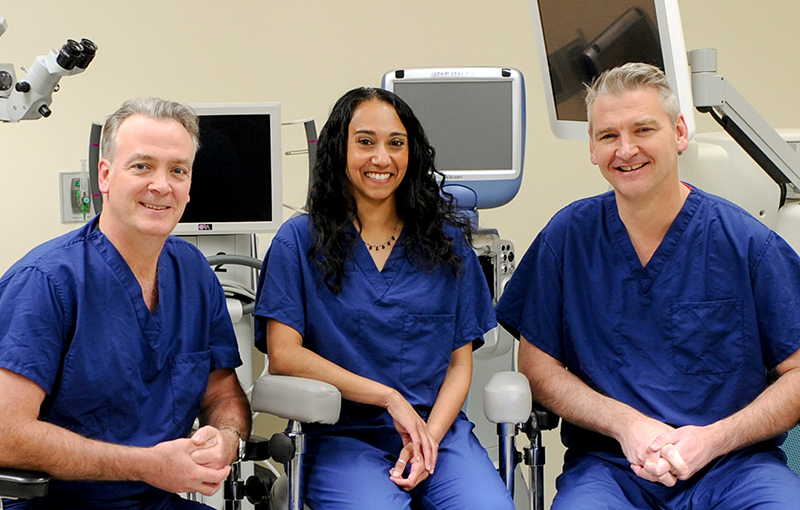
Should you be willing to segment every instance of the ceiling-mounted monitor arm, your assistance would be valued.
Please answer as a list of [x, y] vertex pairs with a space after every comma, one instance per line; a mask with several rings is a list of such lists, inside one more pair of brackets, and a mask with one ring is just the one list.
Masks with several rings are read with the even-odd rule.
[[779, 184], [785, 192], [787, 187], [796, 194], [800, 194], [800, 156], [735, 89], [724, 77], [717, 74], [716, 49], [702, 49], [689, 52], [689, 57], [692, 73], [692, 89], [694, 104], [698, 111], [711, 114], [714, 118], [775, 182]]

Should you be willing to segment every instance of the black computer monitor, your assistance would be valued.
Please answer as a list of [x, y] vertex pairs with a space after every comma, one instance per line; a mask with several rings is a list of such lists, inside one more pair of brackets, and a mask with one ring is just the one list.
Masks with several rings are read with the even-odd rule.
[[192, 105], [199, 117], [200, 129], [200, 148], [195, 158], [192, 175], [191, 200], [173, 234], [178, 235], [217, 234], [243, 234], [276, 232], [282, 221], [282, 191], [280, 120], [280, 105], [276, 103], [222, 103]]

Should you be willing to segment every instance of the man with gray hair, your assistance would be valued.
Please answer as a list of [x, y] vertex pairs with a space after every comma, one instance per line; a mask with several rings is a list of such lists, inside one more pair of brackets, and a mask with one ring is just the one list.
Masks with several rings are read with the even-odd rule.
[[[562, 438], [567, 450], [552, 509], [795, 509], [800, 499], [800, 478], [790, 471], [778, 446], [783, 434], [800, 419], [800, 259], [784, 240], [737, 206], [680, 181], [677, 157], [688, 145], [688, 130], [662, 70], [646, 64], [627, 64], [604, 73], [588, 88], [587, 101], [591, 159], [614, 189], [604, 194], [575, 202], [556, 214], [530, 246], [497, 306], [498, 320], [520, 338], [519, 368], [529, 379], [535, 400], [563, 417]], [[767, 372], [773, 368], [780, 377], [767, 387]]]
[[[128, 101], [107, 120], [102, 138], [103, 157], [98, 166], [99, 188], [103, 196], [103, 211], [84, 227], [41, 245], [17, 262], [0, 280], [0, 466], [47, 472], [52, 478], [46, 499], [8, 504], [7, 508], [134, 508], [138, 509], [197, 508], [202, 506], [182, 499], [175, 493], [198, 492], [209, 495], [218, 491], [239, 453], [240, 440], [250, 434], [250, 408], [233, 369], [242, 363], [221, 286], [201, 253], [191, 245], [170, 235], [188, 203], [193, 160], [198, 146], [198, 122], [193, 110], [182, 104], [153, 98]], [[189, 437], [195, 418], [200, 416], [201, 428]]]

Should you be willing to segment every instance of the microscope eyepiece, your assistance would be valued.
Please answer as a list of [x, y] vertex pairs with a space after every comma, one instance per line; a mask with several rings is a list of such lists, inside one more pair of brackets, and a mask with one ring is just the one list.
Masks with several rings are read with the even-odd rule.
[[83, 38], [80, 43], [83, 48], [82, 54], [82, 58], [76, 63], [76, 67], [81, 69], [85, 69], [93, 59], [97, 51], [97, 47], [95, 43], [88, 39]]
[[56, 59], [57, 64], [67, 71], [72, 70], [78, 62], [80, 62], [83, 56], [84, 48], [81, 43], [71, 39], [69, 39], [61, 48]]

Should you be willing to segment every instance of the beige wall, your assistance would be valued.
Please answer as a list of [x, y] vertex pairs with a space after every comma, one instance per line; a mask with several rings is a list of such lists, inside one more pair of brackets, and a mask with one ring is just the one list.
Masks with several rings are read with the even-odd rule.
[[[28, 67], [36, 56], [59, 46], [68, 38], [89, 37], [99, 45], [98, 55], [86, 73], [63, 79], [49, 119], [0, 125], [0, 167], [3, 213], [0, 223], [0, 273], [35, 245], [75, 227], [59, 223], [58, 172], [80, 171], [80, 160], [86, 158], [89, 124], [101, 120], [125, 99], [134, 96], [156, 95], [188, 102], [276, 101], [282, 103], [284, 121], [314, 117], [321, 126], [333, 101], [354, 85], [378, 85], [384, 72], [399, 67], [446, 66], [504, 66], [520, 68], [527, 81], [527, 147], [525, 177], [519, 196], [510, 205], [482, 213], [483, 224], [497, 228], [522, 251], [554, 212], [576, 198], [604, 191], [607, 186], [590, 164], [585, 143], [556, 140], [551, 133], [546, 116], [529, 0], [458, 1], [452, 0], [361, 1], [323, 0], [210, 1], [206, 0], [69, 1], [41, 0], [34, 2], [4, 2], [0, 10], [10, 27], [0, 39], [0, 61]], [[719, 70], [775, 127], [800, 127], [800, 101], [796, 100], [800, 71], [800, 1], [680, 0], [687, 48], [716, 47], [719, 51]], [[307, 176], [303, 156], [284, 157], [285, 201], [301, 205]], [[296, 126], [283, 128], [284, 150], [303, 148], [302, 129]], [[718, 129], [708, 118], [699, 119], [698, 132]], [[550, 475], [560, 454], [551, 450]]]
[[[62, 90], [55, 94], [51, 118], [14, 124], [0, 124], [0, 171], [4, 199], [0, 272], [5, 270], [31, 247], [73, 227], [59, 222], [58, 172], [80, 170], [80, 160], [86, 157], [89, 123], [101, 120], [129, 96], [158, 95], [189, 102], [276, 101], [282, 103], [284, 120], [314, 117], [321, 126], [333, 101], [344, 91], [358, 85], [378, 85], [383, 72], [400, 67], [439, 66], [509, 66], [519, 68], [526, 77], [528, 113], [526, 171], [520, 195], [509, 205], [482, 213], [483, 224], [497, 228], [522, 251], [556, 210], [576, 198], [603, 191], [607, 186], [589, 162], [585, 143], [556, 140], [550, 132], [545, 111], [529, 1], [523, 0], [468, 1], [422, 0], [361, 2], [309, 0], [211, 2], [207, 1], [143, 0], [135, 2], [75, 0], [68, 2], [41, 0], [35, 3], [7, 2], [0, 8], [10, 27], [0, 39], [0, 61], [28, 67], [36, 56], [61, 45], [66, 38], [90, 37], [100, 46], [97, 58], [84, 74], [61, 79]], [[800, 106], [795, 93], [800, 73], [799, 33], [800, 4], [788, 1], [759, 3], [746, 0], [681, 0], [687, 48], [716, 47], [719, 51], [719, 69], [775, 127], [800, 127]], [[306, 172], [303, 156], [284, 157], [286, 202], [302, 204]], [[303, 148], [302, 129], [294, 126], [284, 128], [284, 149]], [[718, 129], [708, 118], [701, 118], [698, 132]]]

